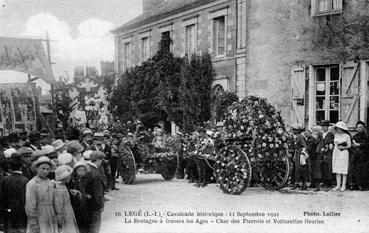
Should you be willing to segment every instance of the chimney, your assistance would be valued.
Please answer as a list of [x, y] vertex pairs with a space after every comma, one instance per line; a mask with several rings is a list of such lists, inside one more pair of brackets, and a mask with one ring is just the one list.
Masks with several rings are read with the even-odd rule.
[[144, 14], [154, 9], [160, 5], [161, 4], [167, 1], [165, 0], [143, 0], [143, 14]]

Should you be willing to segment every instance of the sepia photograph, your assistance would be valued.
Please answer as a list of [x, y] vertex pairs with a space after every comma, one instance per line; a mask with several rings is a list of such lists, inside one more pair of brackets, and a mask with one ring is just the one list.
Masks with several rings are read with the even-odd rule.
[[0, 233], [313, 233], [369, 233], [369, 64], [369, 0], [0, 0]]

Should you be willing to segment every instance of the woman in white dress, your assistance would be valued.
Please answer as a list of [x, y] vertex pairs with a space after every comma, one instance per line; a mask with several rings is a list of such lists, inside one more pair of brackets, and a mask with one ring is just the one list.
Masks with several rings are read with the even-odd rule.
[[[347, 128], [346, 123], [341, 121], [336, 123], [335, 128], [336, 131], [334, 139], [334, 143], [335, 145], [332, 156], [332, 172], [336, 174], [336, 180], [337, 184], [333, 191], [338, 191], [336, 190], [345, 191], [346, 189], [346, 185], [349, 163], [349, 151], [348, 151], [351, 147], [351, 137], [349, 133]], [[342, 186], [341, 183], [341, 177], [342, 179]]]

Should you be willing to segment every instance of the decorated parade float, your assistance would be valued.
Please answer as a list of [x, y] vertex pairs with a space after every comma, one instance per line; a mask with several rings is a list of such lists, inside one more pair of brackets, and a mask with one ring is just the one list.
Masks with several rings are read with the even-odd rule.
[[138, 143], [134, 146], [129, 138], [118, 148], [121, 155], [118, 166], [124, 183], [132, 185], [139, 169], [152, 173], [160, 173], [165, 180], [171, 180], [180, 169], [182, 160], [193, 161], [196, 168], [198, 187], [206, 186], [206, 171], [210, 169], [220, 187], [225, 193], [235, 195], [240, 194], [245, 191], [251, 182], [259, 184], [268, 189], [279, 189], [285, 186], [290, 174], [290, 165], [288, 157], [288, 142], [289, 134], [286, 133], [284, 124], [279, 112], [263, 98], [249, 96], [242, 100], [234, 103], [225, 111], [222, 132], [212, 129], [208, 129], [203, 133], [195, 133], [194, 139], [180, 142], [179, 137], [168, 140], [162, 140], [162, 135], [156, 135], [157, 143]]

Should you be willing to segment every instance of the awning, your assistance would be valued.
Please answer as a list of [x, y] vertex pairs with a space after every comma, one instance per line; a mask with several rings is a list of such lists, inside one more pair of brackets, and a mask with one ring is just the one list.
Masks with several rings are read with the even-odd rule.
[[10, 38], [7, 37], [0, 37], [0, 70], [9, 70], [22, 72], [30, 74], [43, 80], [49, 83], [55, 82], [55, 78], [52, 71], [51, 66], [44, 50], [42, 44], [41, 40], [37, 39]]

